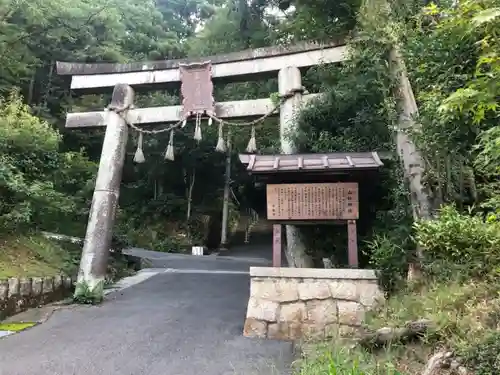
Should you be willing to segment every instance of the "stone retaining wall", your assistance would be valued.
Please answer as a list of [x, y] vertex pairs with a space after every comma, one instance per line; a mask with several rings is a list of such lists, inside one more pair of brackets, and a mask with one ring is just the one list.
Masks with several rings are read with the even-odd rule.
[[5, 280], [0, 280], [0, 320], [23, 311], [31, 307], [35, 307], [59, 300], [64, 298], [70, 294], [74, 288], [75, 278], [63, 276], [55, 276], [57, 277], [21, 278], [12, 278]]
[[377, 279], [373, 270], [350, 269], [321, 269], [250, 267], [250, 274], [251, 278], [250, 295], [244, 329], [244, 336], [286, 340], [293, 340], [301, 338], [322, 338], [345, 334], [354, 330], [361, 325], [365, 311], [373, 306], [383, 295], [377, 284]]

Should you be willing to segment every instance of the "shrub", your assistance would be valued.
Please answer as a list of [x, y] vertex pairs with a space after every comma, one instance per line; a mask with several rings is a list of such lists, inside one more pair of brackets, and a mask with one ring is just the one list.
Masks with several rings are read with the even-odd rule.
[[500, 223], [495, 219], [485, 221], [481, 216], [462, 214], [453, 206], [445, 206], [439, 211], [439, 216], [436, 220], [419, 222], [414, 224], [416, 232], [415, 237], [417, 244], [422, 247], [424, 258], [423, 270], [430, 276], [444, 278], [456, 275], [458, 270], [463, 277], [476, 277], [485, 275], [495, 271], [500, 271]]
[[474, 164], [478, 174], [482, 175], [483, 179], [482, 183], [479, 184], [480, 190], [485, 196], [485, 200], [481, 206], [500, 212], [500, 181], [498, 177], [500, 174], [500, 126], [495, 126], [481, 133], [479, 137], [479, 142], [476, 148], [479, 152], [474, 162]]
[[408, 261], [408, 252], [404, 246], [398, 244], [394, 239], [384, 235], [376, 235], [372, 241], [367, 242], [370, 253], [370, 263], [376, 271], [377, 269], [379, 284], [386, 293], [391, 294], [402, 287], [405, 281]]
[[59, 150], [61, 136], [50, 124], [31, 114], [31, 109], [23, 104], [20, 96], [14, 91], [6, 101], [0, 98], [0, 229], [6, 231], [15, 231], [23, 229], [35, 229], [54, 230], [57, 223], [81, 219], [81, 203], [87, 205], [85, 194], [79, 193], [84, 185], [93, 179], [94, 164], [89, 162], [81, 153], [63, 153]]
[[480, 342], [469, 348], [463, 353], [462, 353], [469, 368], [474, 369], [474, 374], [479, 375], [483, 375], [500, 374], [500, 332], [496, 331], [490, 331]]

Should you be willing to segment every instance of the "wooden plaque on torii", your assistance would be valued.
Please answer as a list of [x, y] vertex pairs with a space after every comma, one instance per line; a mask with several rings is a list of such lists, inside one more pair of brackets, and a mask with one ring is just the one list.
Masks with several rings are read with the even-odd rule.
[[213, 94], [212, 69], [211, 61], [209, 62], [186, 64], [180, 64], [179, 67], [181, 83], [182, 109], [185, 118], [197, 114], [204, 114], [209, 113], [215, 115], [215, 102]]

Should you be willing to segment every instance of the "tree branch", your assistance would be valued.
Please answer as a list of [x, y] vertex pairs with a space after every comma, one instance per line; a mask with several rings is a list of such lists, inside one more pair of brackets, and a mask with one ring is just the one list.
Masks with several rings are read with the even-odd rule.
[[64, 27], [72, 31], [80, 31], [80, 29], [90, 24], [92, 20], [106, 9], [107, 9], [107, 5], [100, 8], [95, 12], [90, 14], [86, 21], [80, 25], [76, 26], [72, 26], [63, 22], [59, 19], [57, 25], [48, 25], [48, 26], [22, 35], [17, 38], [6, 43], [6, 48], [9, 48], [21, 42], [26, 39], [36, 37], [34, 36], [45, 34], [51, 30], [55, 29], [59, 27]]
[[449, 374], [464, 375], [474, 375], [470, 372], [455, 359], [453, 352], [447, 351], [442, 351], [435, 354], [430, 358], [425, 367], [421, 375], [437, 375], [441, 370], [445, 369], [450, 371]]
[[[406, 323], [404, 327], [398, 328], [393, 328], [387, 327], [381, 328], [373, 332], [362, 333], [358, 341], [358, 345], [370, 349], [387, 345], [391, 343], [403, 342], [418, 338], [433, 330], [436, 327], [432, 321], [425, 319], [418, 320]], [[449, 374], [458, 375], [473, 375], [473, 373], [468, 371], [454, 356], [453, 352], [449, 351], [440, 351], [432, 356], [428, 361], [421, 375], [438, 375], [440, 371], [444, 369], [449, 370]]]
[[358, 342], [361, 346], [368, 348], [380, 347], [395, 342], [405, 342], [422, 336], [431, 330], [434, 326], [432, 321], [425, 319], [415, 321], [406, 323], [404, 327], [395, 328], [385, 327], [379, 329], [374, 332], [363, 333]]
[[438, 352], [431, 357], [427, 363], [422, 374], [423, 375], [436, 375], [436, 374], [439, 370], [443, 368], [443, 361], [448, 358], [451, 357], [452, 354], [448, 352]]

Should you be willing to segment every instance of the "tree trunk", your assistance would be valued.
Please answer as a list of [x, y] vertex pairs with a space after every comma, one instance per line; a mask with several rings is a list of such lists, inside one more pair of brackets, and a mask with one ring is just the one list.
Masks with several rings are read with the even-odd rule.
[[219, 247], [221, 251], [227, 250], [228, 238], [228, 232], [229, 210], [230, 193], [231, 173], [231, 162], [232, 144], [231, 135], [229, 132], [227, 139], [227, 145], [225, 165], [225, 176], [223, 198], [222, 219], [220, 245]]
[[196, 170], [193, 166], [192, 174], [191, 174], [189, 187], [187, 190], [187, 197], [188, 205], [187, 203], [186, 221], [189, 222], [191, 217], [192, 207], [192, 196], [195, 182], [196, 174]]
[[[422, 183], [422, 178], [425, 167], [423, 159], [407, 131], [408, 129], [417, 127], [414, 117], [419, 114], [413, 91], [407, 75], [407, 71], [403, 60], [397, 46], [392, 48], [390, 55], [391, 63], [391, 71], [398, 83], [395, 91], [395, 96], [398, 103], [399, 118], [396, 139], [397, 150], [403, 163], [404, 168], [409, 187], [413, 216], [414, 220], [427, 220], [431, 219], [431, 206], [428, 192]], [[421, 249], [417, 247], [415, 261], [410, 263], [409, 268], [408, 279], [413, 279], [418, 278], [419, 274], [421, 261], [423, 256]]]
[[55, 63], [54, 61], [51, 61], [49, 67], [48, 79], [47, 84], [42, 103], [43, 108], [47, 107], [48, 103], [48, 99], [50, 94], [52, 90], [52, 82]]
[[311, 257], [306, 253], [306, 249], [304, 244], [301, 238], [300, 229], [295, 226], [291, 225], [286, 225], [286, 248], [285, 255], [286, 253], [287, 262], [289, 267], [306, 268], [313, 268], [313, 262]]
[[36, 69], [35, 69], [32, 74], [30, 81], [28, 95], [27, 101], [28, 105], [32, 105], [33, 103], [34, 88], [35, 84], [36, 74]]

